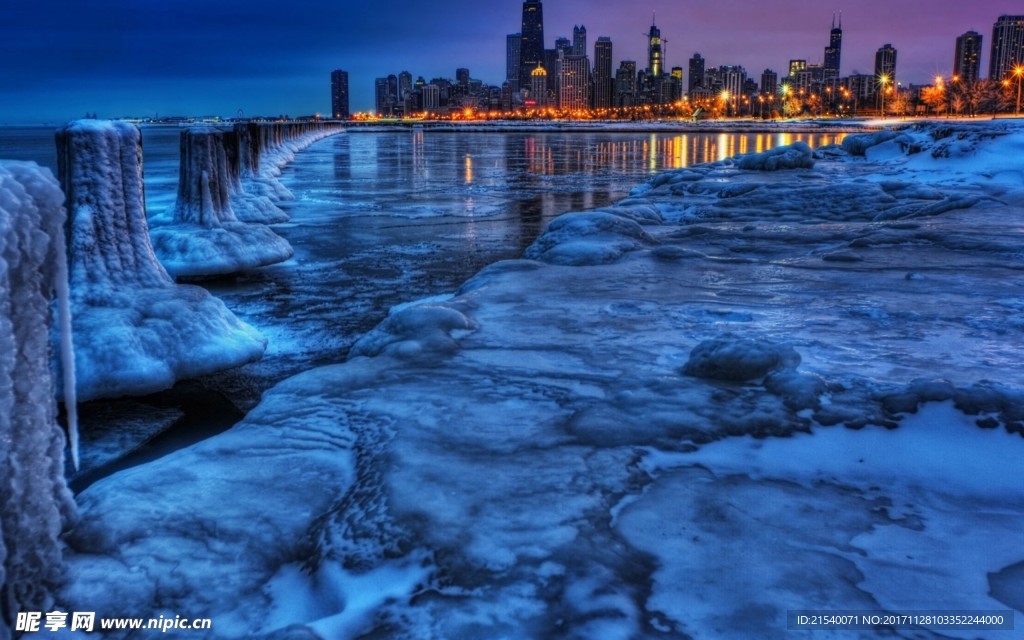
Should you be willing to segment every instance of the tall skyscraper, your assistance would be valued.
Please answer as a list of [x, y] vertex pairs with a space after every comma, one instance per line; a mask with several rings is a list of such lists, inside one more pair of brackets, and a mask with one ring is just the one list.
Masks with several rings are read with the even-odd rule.
[[521, 52], [522, 37], [522, 33], [515, 33], [506, 35], [506, 76], [505, 80], [510, 83], [512, 92], [519, 91], [520, 50]]
[[586, 29], [584, 25], [574, 26], [573, 35], [572, 55], [579, 56], [583, 56], [587, 55], [586, 39], [587, 41]]
[[765, 69], [761, 76], [760, 91], [765, 94], [769, 95], [773, 95], [777, 92], [778, 86], [778, 74], [774, 71], [770, 69]]
[[467, 90], [470, 82], [470, 72], [468, 68], [456, 68], [456, 83]]
[[564, 55], [560, 61], [559, 78], [560, 95], [559, 104], [560, 109], [576, 110], [588, 108], [589, 84], [590, 73], [589, 60], [586, 56]]
[[612, 42], [610, 38], [603, 36], [595, 41], [594, 51], [593, 108], [607, 108], [612, 106], [613, 90], [612, 65]]
[[832, 28], [830, 32], [830, 38], [829, 45], [825, 50], [823, 69], [823, 76], [825, 80], [839, 78], [840, 72], [842, 37], [842, 17], [840, 12], [838, 25], [837, 27], [834, 14], [833, 17]]
[[1024, 15], [1003, 15], [998, 18], [993, 27], [989, 79], [999, 81], [1006, 79], [1012, 74], [1014, 68], [1019, 65], [1024, 65]]
[[648, 60], [647, 75], [652, 78], [659, 79], [663, 72], [664, 59], [663, 56], [663, 46], [660, 31], [652, 20], [652, 24], [648, 36]]
[[530, 87], [532, 70], [544, 63], [544, 43], [543, 10], [541, 0], [524, 0], [522, 8], [522, 19], [519, 74], [520, 87]]
[[973, 82], [979, 80], [982, 36], [976, 32], [969, 31], [956, 38], [955, 54], [953, 68], [953, 75], [965, 82]]
[[331, 72], [331, 116], [336, 119], [346, 119], [350, 116], [349, 103], [348, 72], [338, 69]]
[[705, 76], [705, 61], [700, 53], [695, 53], [689, 62], [688, 92], [692, 93], [696, 89], [704, 86]]
[[876, 52], [874, 71], [875, 78], [878, 79], [885, 75], [887, 84], [894, 87], [896, 86], [896, 73], [897, 50], [887, 43]]

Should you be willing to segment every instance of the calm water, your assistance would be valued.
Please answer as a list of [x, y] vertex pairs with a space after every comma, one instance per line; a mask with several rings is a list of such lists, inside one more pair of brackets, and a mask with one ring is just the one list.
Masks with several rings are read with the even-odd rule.
[[[630, 189], [659, 172], [805, 140], [813, 147], [836, 142], [841, 134], [678, 134], [565, 132], [500, 134], [407, 131], [398, 133], [351, 133], [324, 139], [302, 152], [284, 171], [281, 180], [297, 197], [281, 205], [293, 219], [275, 229], [295, 247], [293, 260], [234, 278], [202, 282], [237, 314], [270, 338], [267, 356], [258, 363], [181, 385], [173, 394], [160, 394], [144, 400], [162, 408], [202, 403], [203, 411], [191, 411], [182, 430], [202, 434], [229, 427], [239, 416], [238, 412], [214, 410], [208, 394], [226, 397], [228, 407], [251, 408], [266, 389], [285, 377], [318, 365], [342, 361], [353, 341], [382, 320], [392, 305], [452, 291], [487, 264], [519, 256], [551, 219], [565, 212], [603, 207], [626, 196]], [[143, 129], [146, 195], [150, 216], [174, 205], [178, 168], [179, 127], [147, 127]], [[32, 160], [55, 169], [52, 128], [0, 128], [0, 158]], [[171, 446], [158, 441], [140, 456], [153, 457]], [[110, 402], [101, 402], [104, 423], [111, 421]], [[89, 429], [90, 408], [84, 408], [84, 428]]]

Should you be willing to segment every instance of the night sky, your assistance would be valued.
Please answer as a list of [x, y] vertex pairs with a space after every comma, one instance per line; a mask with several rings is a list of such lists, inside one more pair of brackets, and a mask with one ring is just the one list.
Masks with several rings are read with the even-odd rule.
[[[336, 67], [349, 71], [353, 111], [373, 109], [373, 78], [407, 70], [415, 76], [454, 78], [456, 67], [469, 67], [472, 76], [494, 85], [504, 80], [505, 34], [520, 31], [520, 0], [391, 0], [387, 2], [230, 0], [2, 0], [0, 10], [0, 123], [62, 122], [95, 111], [100, 117], [172, 115], [304, 115], [329, 112], [329, 72]], [[612, 37], [614, 67], [623, 59], [633, 59], [642, 69], [646, 55], [645, 34], [654, 10], [667, 45], [667, 67], [682, 66], [695, 51], [701, 52], [709, 66], [740, 64], [758, 81], [765, 66], [785, 75], [790, 57], [821, 63], [834, 8], [819, 0], [718, 0], [711, 2], [592, 0], [545, 0], [545, 47], [552, 48], [555, 36], [571, 36], [574, 23], [587, 26], [589, 55], [598, 36]], [[983, 76], [987, 71], [992, 24], [999, 15], [1024, 13], [1023, 0], [858, 0], [843, 8], [844, 41], [841, 73], [872, 72], [874, 51], [887, 42], [898, 48], [897, 77], [902, 83], [927, 83], [937, 74], [950, 74], [956, 36], [972, 28], [984, 36]]]

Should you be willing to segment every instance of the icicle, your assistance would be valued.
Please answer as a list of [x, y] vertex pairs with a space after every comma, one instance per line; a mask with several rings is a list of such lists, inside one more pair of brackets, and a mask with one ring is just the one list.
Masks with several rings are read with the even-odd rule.
[[[56, 261], [55, 286], [56, 290], [60, 338], [60, 349], [64, 400], [70, 449], [74, 470], [79, 471], [79, 442], [74, 351], [72, 335], [72, 325], [69, 290], [69, 278], [66, 243], [62, 241], [55, 251]], [[59, 237], [63, 238], [63, 233]]]

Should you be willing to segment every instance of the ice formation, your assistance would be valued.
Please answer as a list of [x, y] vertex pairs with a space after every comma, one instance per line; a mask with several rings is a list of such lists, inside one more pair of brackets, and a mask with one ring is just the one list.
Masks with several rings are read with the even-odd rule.
[[181, 135], [178, 195], [172, 223], [160, 225], [153, 224], [150, 233], [154, 249], [162, 264], [173, 277], [213, 276], [235, 273], [287, 260], [293, 253], [291, 246], [268, 226], [240, 221], [235, 213], [233, 204], [243, 192], [238, 161], [238, 139], [236, 133], [207, 128], [187, 129]]
[[[601, 212], [576, 212], [552, 224], [527, 256], [487, 267], [449, 298], [404, 305], [356, 345], [346, 363], [297, 375], [273, 388], [239, 426], [195, 446], [105, 479], [83, 492], [67, 603], [116, 615], [180, 610], [214, 618], [218, 637], [449, 637], [750, 639], [785, 636], [787, 609], [977, 609], [1024, 611], [1022, 563], [1024, 444], [1024, 340], [1020, 208], [1024, 186], [1022, 127], [996, 124], [953, 131], [911, 129], [887, 141], [861, 141], [864, 157], [835, 148], [817, 151], [814, 169], [768, 172], [742, 170], [735, 159], [667, 173]], [[980, 635], [925, 626], [848, 636], [941, 639]]]
[[63, 579], [63, 546], [58, 537], [75, 518], [74, 504], [64, 481], [64, 435], [56, 420], [55, 383], [51, 371], [50, 331], [53, 325], [51, 299], [67, 275], [59, 267], [65, 250], [63, 196], [51, 172], [32, 163], [0, 161], [0, 477], [5, 482], [0, 493], [0, 638], [10, 639], [17, 614], [22, 611], [48, 611], [53, 605], [53, 594]]
[[69, 247], [71, 292], [78, 396], [82, 399], [149, 393], [170, 387], [177, 380], [243, 364], [261, 357], [267, 342], [253, 328], [237, 319], [221, 302], [199, 287], [176, 285], [155, 256], [150, 241], [143, 195], [141, 142], [138, 128], [130, 124], [78, 120], [57, 131], [59, 177], [67, 200], [70, 234]]

